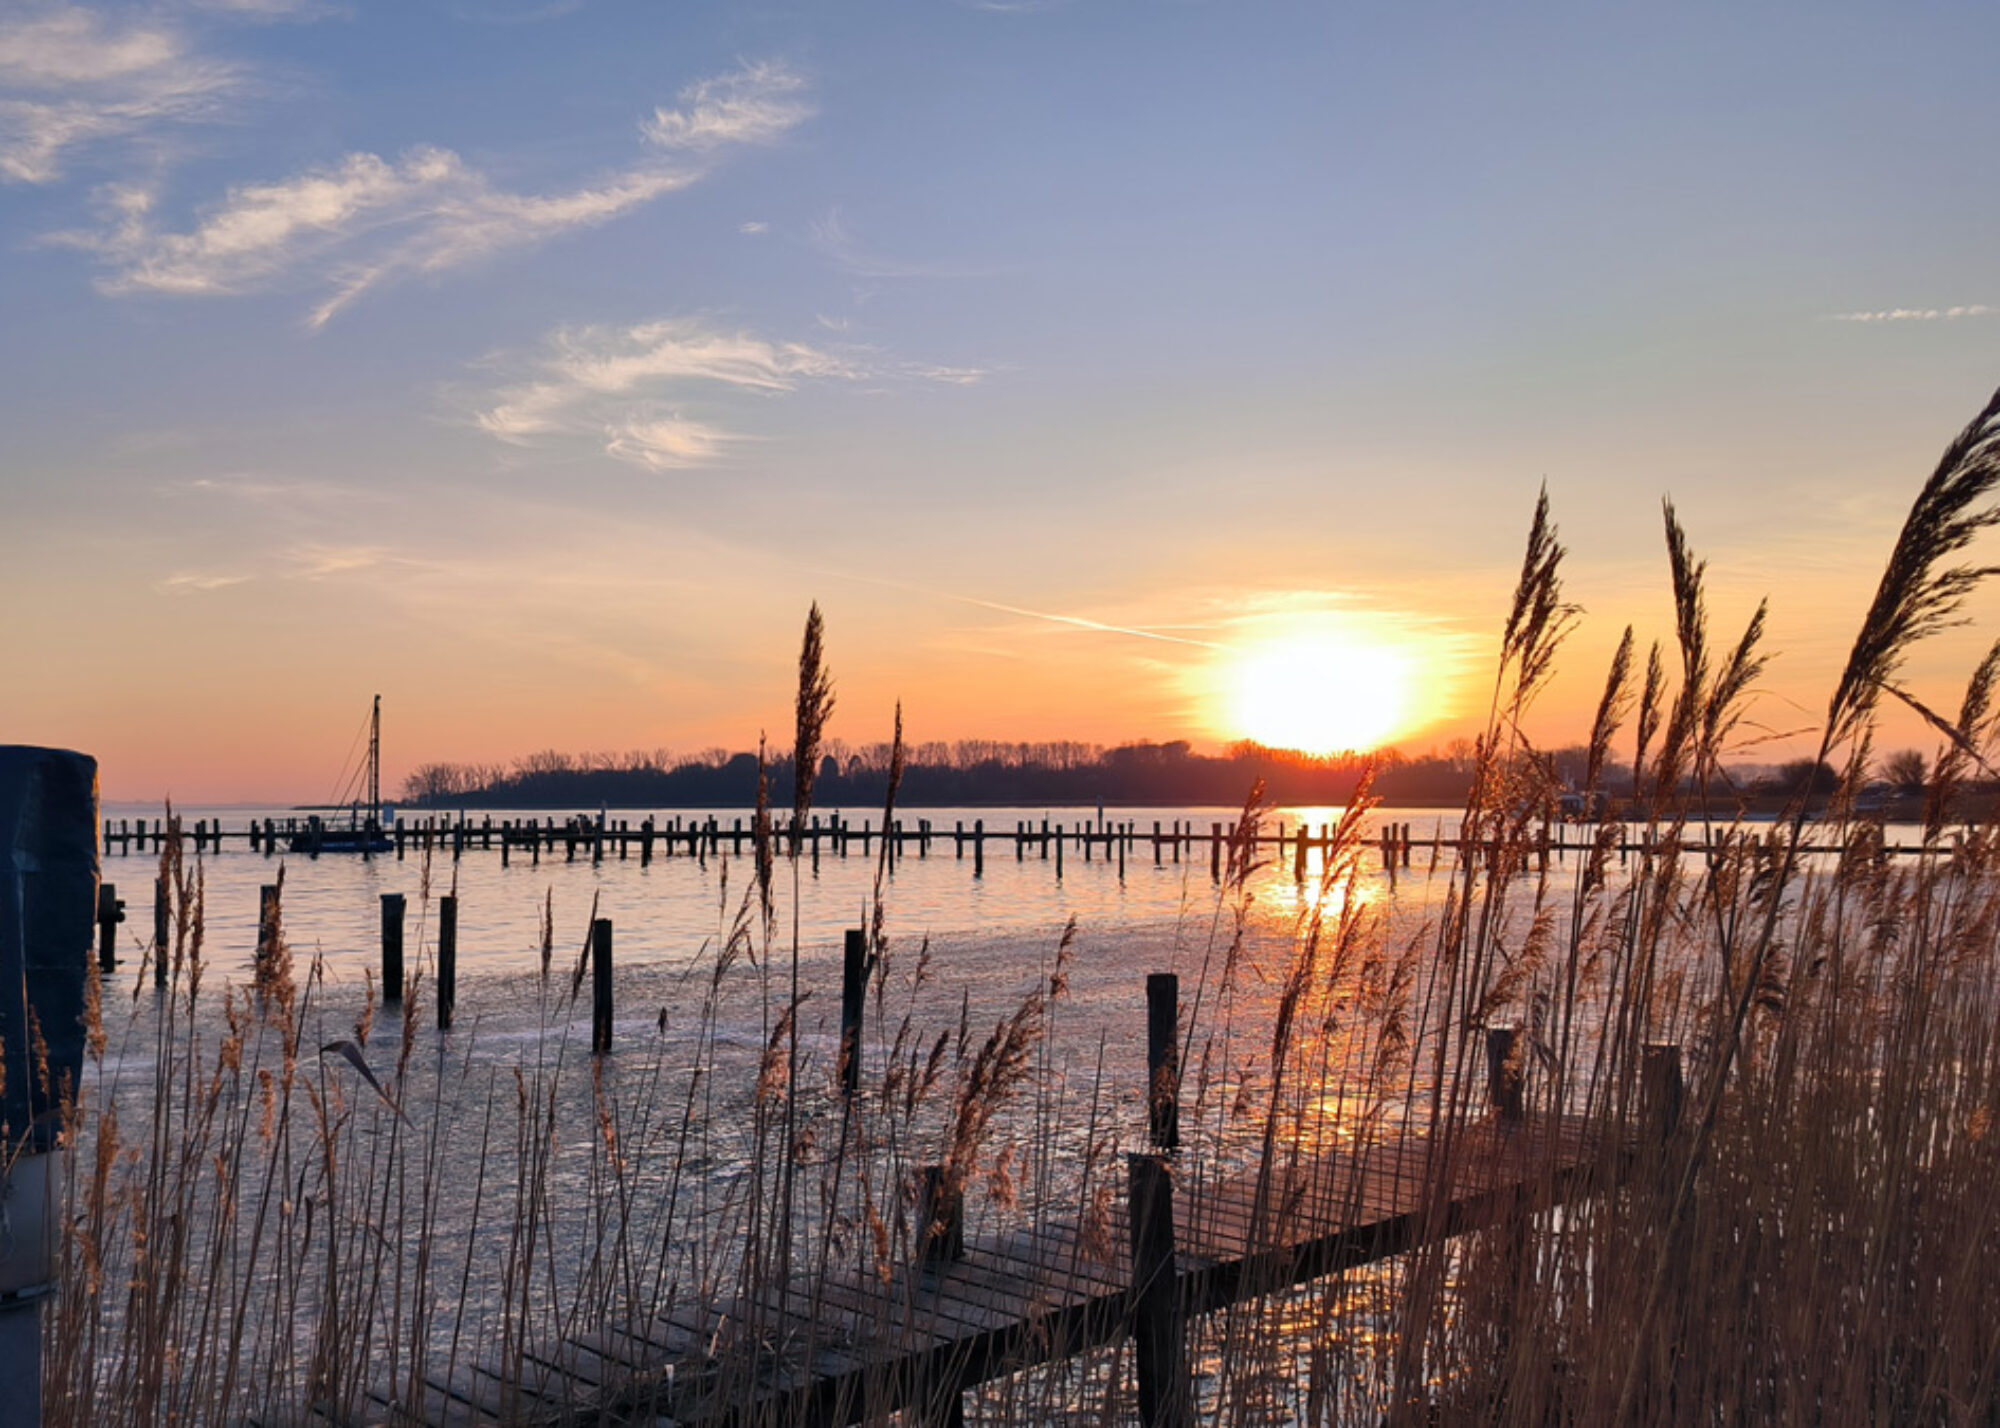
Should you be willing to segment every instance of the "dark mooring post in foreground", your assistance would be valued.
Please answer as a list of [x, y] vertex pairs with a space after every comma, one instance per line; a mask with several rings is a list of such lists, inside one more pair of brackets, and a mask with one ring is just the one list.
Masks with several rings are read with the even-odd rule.
[[866, 933], [862, 928], [845, 930], [842, 992], [840, 1058], [840, 1082], [844, 1094], [851, 1097], [858, 1090], [861, 1053], [861, 1036], [868, 971], [868, 954]]
[[[5, 1420], [32, 1428], [41, 1423], [41, 1306], [54, 1281], [63, 1203], [60, 1088], [79, 1084], [83, 1059], [86, 992], [97, 903], [97, 789], [95, 760], [73, 752], [7, 745], [0, 748], [0, 1053], [5, 1069], [0, 1111], [4, 1123], [6, 1234], [0, 1241], [0, 1402]], [[35, 1026], [45, 1050], [37, 1066]]]
[[591, 944], [591, 963], [593, 978], [592, 1054], [607, 1054], [612, 1048], [613, 1004], [613, 923], [608, 919], [597, 919], [592, 923]]
[[385, 1003], [400, 1004], [403, 999], [404, 983], [404, 924], [406, 901], [404, 893], [381, 894], [381, 971], [382, 993]]
[[436, 1007], [438, 1029], [442, 1031], [451, 1029], [455, 1010], [457, 906], [456, 895], [444, 895], [439, 898], [439, 912]]
[[1173, 973], [1153, 973], [1146, 978], [1149, 1136], [1155, 1149], [1172, 1151], [1178, 1148], [1178, 976]]
[[1191, 1387], [1186, 1364], [1186, 1317], [1177, 1284], [1172, 1182], [1165, 1157], [1135, 1154], [1128, 1156], [1128, 1187], [1132, 1264], [1131, 1313], [1138, 1383], [1139, 1417], [1145, 1428], [1191, 1428], [1193, 1420]]

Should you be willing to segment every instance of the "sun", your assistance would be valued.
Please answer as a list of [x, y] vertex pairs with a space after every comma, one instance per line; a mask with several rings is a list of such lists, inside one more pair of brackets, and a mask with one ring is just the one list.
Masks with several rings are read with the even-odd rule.
[[1246, 650], [1226, 674], [1230, 721], [1240, 736], [1268, 746], [1318, 754], [1373, 751], [1406, 729], [1412, 716], [1413, 660], [1401, 650], [1342, 631], [1318, 631], [1291, 636]]

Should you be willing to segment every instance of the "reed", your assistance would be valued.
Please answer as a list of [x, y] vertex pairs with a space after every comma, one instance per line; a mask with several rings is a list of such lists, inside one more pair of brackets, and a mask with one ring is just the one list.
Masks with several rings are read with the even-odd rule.
[[[1267, 810], [1252, 791], [1212, 902], [1191, 895], [1172, 959], [1192, 991], [1180, 1035], [1181, 1189], [1252, 1176], [1251, 1242], [1279, 1248], [1292, 1218], [1356, 1192], [1309, 1179], [1318, 1150], [1387, 1154], [1414, 1136], [1436, 1157], [1491, 1131], [1483, 1093], [1487, 1032], [1510, 1027], [1529, 1115], [1582, 1117], [1602, 1155], [1581, 1196], [1294, 1289], [1283, 1281], [1190, 1325], [1197, 1416], [1227, 1423], [1989, 1422], [2000, 1416], [2000, 1345], [1989, 1308], [2000, 1288], [2000, 834], [1962, 815], [1965, 784], [1991, 765], [2000, 646], [1975, 668], [1953, 718], [1897, 682], [1913, 642], [1952, 623], [1989, 567], [1955, 563], [1996, 515], [2000, 397], [1952, 445], [1917, 499], [1826, 712], [1819, 751], [1859, 777], [1881, 693], [1918, 705], [1938, 729], [1920, 857], [1894, 864], [1852, 798], [1757, 829], [1712, 814], [1763, 666], [1764, 606], [1733, 643], [1711, 638], [1702, 563], [1671, 504], [1662, 512], [1676, 626], [1644, 659], [1628, 628], [1606, 673], [1587, 748], [1586, 804], [1630, 753], [1634, 798], [1575, 862], [1552, 867], [1539, 842], [1561, 788], [1533, 736], [1532, 711], [1580, 614], [1563, 594], [1564, 548], [1543, 492], [1504, 629], [1459, 850], [1389, 894], [1366, 861], [1371, 800], [1365, 783], [1276, 936], [1254, 835]], [[665, 990], [654, 1036], [627, 1036], [609, 1059], [572, 1044], [583, 978], [549, 977], [560, 920], [543, 902], [537, 1038], [497, 1051], [476, 1030], [420, 1035], [429, 931], [423, 923], [402, 1008], [330, 980], [282, 928], [253, 986], [211, 985], [200, 867], [174, 825], [160, 856], [173, 907], [168, 993], [99, 987], [89, 1073], [69, 1105], [67, 1236], [44, 1362], [53, 1422], [413, 1421], [449, 1397], [518, 1424], [752, 1417], [758, 1385], [798, 1354], [839, 1349], [857, 1275], [905, 1295], [956, 1205], [972, 1227], [1071, 1224], [1077, 1262], [1110, 1256], [1124, 1149], [1143, 1135], [1148, 1086], [1110, 1035], [1070, 1025], [1079, 931], [1073, 925], [1023, 966], [1006, 999], [980, 1003], [930, 944], [895, 936], [886, 839], [866, 912], [867, 1015], [859, 1044], [845, 1045], [800, 929], [799, 848], [776, 835], [762, 790], [747, 878], [725, 868], [714, 937]], [[1078, 1341], [964, 1395], [969, 1416], [991, 1422], [1117, 1421], [1134, 1411], [1132, 1354]], [[801, 643], [793, 815], [806, 817], [834, 695], [817, 608]], [[873, 1385], [917, 1418], [949, 1417], [966, 1364], [938, 1363], [929, 1382]], [[1690, 1111], [1665, 1138], [1647, 1057], [1661, 1044], [1683, 1053]], [[692, 1351], [695, 1381], [670, 1381], [620, 1345], [669, 1332]], [[894, 817], [904, 747], [898, 707], [883, 826]], [[598, 1388], [550, 1396], [552, 1360]]]

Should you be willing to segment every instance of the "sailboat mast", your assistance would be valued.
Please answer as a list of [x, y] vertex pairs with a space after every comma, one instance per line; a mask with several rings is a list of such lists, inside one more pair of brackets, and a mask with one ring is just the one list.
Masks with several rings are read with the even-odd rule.
[[373, 703], [368, 759], [368, 795], [371, 818], [379, 820], [381, 815], [380, 778], [380, 712], [381, 696], [376, 694]]

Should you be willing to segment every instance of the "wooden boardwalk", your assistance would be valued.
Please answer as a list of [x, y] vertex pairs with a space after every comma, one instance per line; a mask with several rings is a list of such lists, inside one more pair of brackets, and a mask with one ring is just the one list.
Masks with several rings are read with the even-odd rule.
[[[1415, 1138], [1295, 1161], [1260, 1187], [1254, 1171], [1212, 1183], [1173, 1186], [1166, 1241], [1133, 1232], [1131, 1216], [1155, 1217], [1162, 1201], [1121, 1203], [1091, 1241], [1074, 1221], [1024, 1227], [967, 1239], [958, 1259], [906, 1269], [889, 1277], [836, 1272], [818, 1287], [803, 1282], [706, 1312], [677, 1306], [646, 1322], [615, 1323], [528, 1350], [512, 1369], [490, 1361], [429, 1382], [421, 1404], [396, 1403], [384, 1388], [347, 1412], [330, 1405], [263, 1423], [392, 1424], [444, 1428], [607, 1421], [716, 1424], [848, 1424], [902, 1409], [917, 1421], [956, 1423], [961, 1394], [983, 1381], [1162, 1328], [1136, 1321], [1166, 1305], [1168, 1340], [1184, 1339], [1185, 1316], [1206, 1313], [1610, 1187], [1628, 1157], [1604, 1149], [1578, 1120], [1516, 1122], [1495, 1115], [1459, 1126], [1446, 1146]], [[1172, 1276], [1142, 1272], [1160, 1243], [1171, 1245]], [[1146, 1170], [1164, 1161], [1134, 1156], [1133, 1183], [1167, 1184]]]

